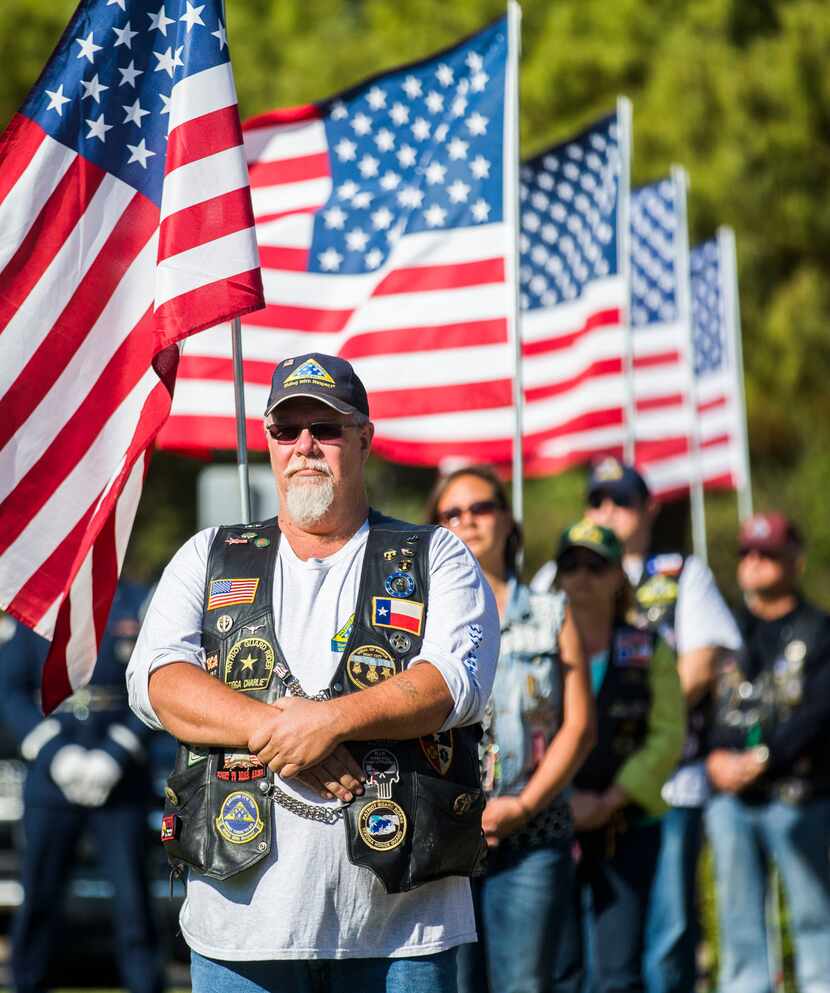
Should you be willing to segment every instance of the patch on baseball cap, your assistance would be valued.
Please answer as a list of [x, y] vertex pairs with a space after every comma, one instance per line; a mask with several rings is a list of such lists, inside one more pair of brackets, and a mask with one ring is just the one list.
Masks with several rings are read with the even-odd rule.
[[743, 522], [739, 531], [739, 549], [748, 551], [753, 550], [771, 552], [779, 552], [787, 550], [800, 550], [803, 546], [803, 537], [794, 522], [779, 512], [767, 512], [765, 513], [756, 513]]
[[349, 362], [339, 357], [315, 352], [283, 360], [274, 370], [271, 388], [265, 412], [266, 417], [281, 403], [291, 398], [305, 397], [319, 401], [343, 414], [358, 412], [369, 417], [369, 405], [365, 388]]
[[570, 548], [584, 548], [596, 553], [607, 561], [617, 563], [622, 560], [623, 550], [618, 538], [612, 530], [587, 520], [583, 520], [572, 525], [563, 532], [560, 538], [556, 559], [560, 559]]
[[588, 480], [587, 495], [589, 499], [593, 494], [602, 493], [614, 498], [621, 497], [630, 502], [635, 501], [639, 503], [647, 501], [650, 495], [650, 490], [642, 475], [633, 467], [612, 456], [607, 456], [593, 465]]

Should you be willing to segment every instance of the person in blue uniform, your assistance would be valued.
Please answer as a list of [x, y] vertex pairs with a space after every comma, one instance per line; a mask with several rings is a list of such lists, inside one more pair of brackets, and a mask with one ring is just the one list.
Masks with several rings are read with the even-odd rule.
[[151, 789], [145, 749], [151, 732], [129, 711], [124, 672], [138, 633], [140, 610], [148, 591], [142, 586], [121, 582], [114, 601], [90, 685], [77, 692], [48, 717], [42, 716], [39, 692], [42, 667], [48, 653], [48, 642], [20, 623], [0, 649], [0, 717], [13, 734], [28, 768], [24, 793], [24, 838], [21, 873], [24, 896], [12, 926], [11, 970], [16, 993], [41, 993], [46, 990], [50, 955], [58, 939], [62, 901], [80, 837], [88, 828], [102, 867], [117, 893], [113, 905], [118, 962], [124, 986], [132, 993], [159, 993], [164, 988], [163, 973], [151, 911], [145, 868], [146, 815]]

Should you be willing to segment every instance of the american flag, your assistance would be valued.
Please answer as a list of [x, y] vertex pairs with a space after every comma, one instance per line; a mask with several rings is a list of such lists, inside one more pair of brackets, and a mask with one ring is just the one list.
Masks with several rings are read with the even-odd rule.
[[690, 265], [693, 347], [701, 463], [704, 483], [707, 487], [736, 488], [741, 486], [744, 474], [742, 414], [743, 405], [737, 351], [732, 322], [728, 310], [728, 292], [721, 240], [715, 237], [690, 250]]
[[685, 207], [680, 198], [684, 195], [672, 177], [631, 191], [630, 321], [634, 356], [635, 462], [644, 472], [655, 495], [666, 497], [688, 491], [692, 476], [691, 439], [693, 428], [693, 400], [690, 367], [690, 330], [682, 293], [681, 279], [688, 278], [683, 271], [682, 248], [686, 236], [684, 227]]
[[259, 583], [259, 578], [236, 578], [234, 579], [220, 579], [211, 581], [209, 589], [207, 610], [212, 610], [233, 605], [254, 603]]
[[[512, 125], [507, 100], [508, 23], [505, 17], [460, 44], [426, 60], [384, 73], [326, 102], [264, 114], [245, 123], [244, 131], [268, 307], [243, 321], [244, 376], [250, 446], [265, 448], [261, 419], [274, 366], [284, 357], [314, 350], [349, 358], [366, 385], [376, 429], [374, 449], [392, 460], [434, 465], [452, 457], [509, 461], [513, 428], [510, 320], [516, 305], [508, 270], [513, 244], [507, 198], [516, 183], [505, 155], [505, 136]], [[232, 448], [235, 442], [231, 352], [227, 332], [217, 329], [186, 343], [172, 413], [159, 442], [177, 449]]]
[[249, 189], [221, 0], [83, 0], [34, 88], [0, 140], [0, 566], [0, 605], [53, 642], [44, 677], [43, 700], [47, 710], [89, 679], [129, 537], [152, 441], [169, 410], [178, 357], [177, 342], [190, 333], [263, 305]]
[[621, 452], [625, 429], [624, 312], [626, 288], [621, 263], [620, 214], [622, 200], [628, 196], [627, 142], [621, 143], [622, 123], [616, 113], [600, 120], [579, 135], [527, 161], [521, 169], [521, 292], [526, 468], [529, 475], [554, 472], [601, 452]]

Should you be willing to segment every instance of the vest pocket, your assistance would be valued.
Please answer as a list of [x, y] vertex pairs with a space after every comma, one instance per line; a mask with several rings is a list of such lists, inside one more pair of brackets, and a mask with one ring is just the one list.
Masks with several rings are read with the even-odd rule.
[[207, 856], [208, 833], [205, 827], [205, 813], [210, 762], [206, 759], [192, 767], [173, 772], [167, 781], [164, 815], [175, 819], [171, 828], [175, 836], [163, 844], [171, 864], [182, 862], [203, 872]]
[[481, 828], [481, 821], [486, 799], [482, 790], [416, 773], [414, 777], [415, 808], [416, 812], [413, 829], [410, 877], [412, 886], [453, 875], [468, 876], [473, 874], [485, 856], [486, 846]]

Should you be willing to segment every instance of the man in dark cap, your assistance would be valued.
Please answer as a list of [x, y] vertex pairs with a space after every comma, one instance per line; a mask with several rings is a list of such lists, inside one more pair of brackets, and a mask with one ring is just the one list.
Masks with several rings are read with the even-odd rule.
[[[697, 945], [700, 931], [696, 900], [697, 865], [702, 841], [703, 806], [708, 790], [703, 762], [706, 715], [718, 658], [725, 649], [735, 649], [741, 643], [735, 624], [708, 567], [698, 558], [677, 553], [652, 553], [652, 529], [659, 507], [642, 475], [635, 468], [610, 455], [592, 465], [587, 486], [585, 518], [613, 530], [624, 548], [623, 567], [635, 591], [641, 625], [659, 633], [677, 653], [678, 670], [689, 714], [686, 742], [680, 767], [665, 786], [662, 795], [671, 808], [662, 820], [660, 855], [652, 890], [646, 934], [645, 972], [649, 993], [687, 993], [695, 986]], [[549, 587], [555, 570], [551, 562], [540, 570], [531, 587]]]
[[786, 891], [796, 955], [798, 989], [804, 993], [826, 993], [830, 988], [830, 685], [830, 615], [804, 599], [798, 587], [804, 563], [803, 539], [796, 525], [778, 512], [754, 514], [740, 528], [737, 578], [746, 602], [738, 617], [744, 647], [723, 663], [717, 682], [716, 713], [706, 768], [717, 794], [709, 803], [705, 819], [715, 855], [721, 942], [720, 989], [725, 993], [773, 993], [767, 962], [764, 914], [768, 861], [777, 865]]
[[167, 727], [182, 743], [168, 786], [162, 837], [172, 864], [189, 875], [180, 928], [190, 946], [193, 993], [234, 990], [455, 990], [455, 947], [476, 939], [468, 877], [480, 861], [483, 796], [478, 777], [479, 724], [494, 676], [500, 629], [494, 599], [466, 545], [447, 530], [388, 519], [368, 507], [363, 474], [373, 435], [366, 391], [348, 361], [316, 353], [283, 360], [275, 370], [265, 416], [267, 443], [280, 506], [277, 520], [205, 530], [187, 542], [168, 565], [150, 605], [128, 673], [131, 705], [147, 724]]

